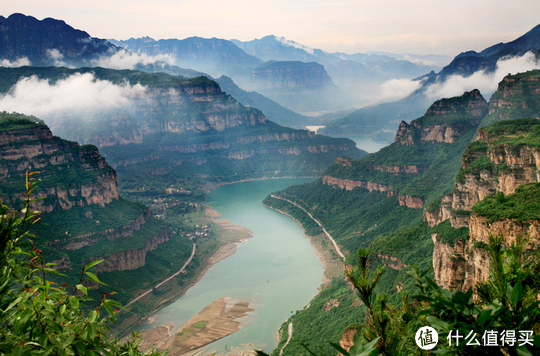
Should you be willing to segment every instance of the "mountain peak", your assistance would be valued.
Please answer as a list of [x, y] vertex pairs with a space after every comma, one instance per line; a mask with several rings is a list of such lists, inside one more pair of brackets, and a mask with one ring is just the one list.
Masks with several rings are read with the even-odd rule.
[[[104, 54], [116, 49], [115, 46], [104, 40], [91, 37], [87, 32], [75, 29], [61, 20], [50, 18], [39, 20], [34, 17], [18, 13], [14, 13], [7, 18], [0, 17], [0, 32], [2, 36], [0, 47], [1, 59], [6, 59], [11, 61], [26, 57], [34, 65], [57, 65], [56, 60], [61, 59], [66, 63], [73, 64]], [[51, 53], [60, 53], [61, 57], [51, 55]]]

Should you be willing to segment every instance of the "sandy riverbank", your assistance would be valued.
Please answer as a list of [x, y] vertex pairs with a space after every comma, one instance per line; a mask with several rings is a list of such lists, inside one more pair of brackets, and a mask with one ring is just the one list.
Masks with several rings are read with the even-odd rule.
[[[225, 243], [210, 257], [209, 257], [205, 266], [196, 277], [182, 293], [177, 296], [176, 300], [190, 288], [199, 282], [213, 265], [226, 258], [234, 254], [237, 250], [240, 243], [253, 236], [252, 231], [244, 227], [225, 219], [221, 220], [213, 220], [222, 216], [222, 215], [210, 206], [204, 206], [204, 211], [205, 215], [216, 224], [222, 227], [227, 234]], [[165, 325], [154, 328], [141, 331], [141, 344], [144, 350], [149, 350], [153, 348], [161, 350], [170, 349], [174, 340], [174, 336], [170, 334], [173, 328], [173, 324], [165, 324]], [[208, 319], [200, 319], [209, 321], [209, 325], [213, 325], [220, 318], [214, 316], [205, 309], [198, 314], [203, 313]], [[207, 337], [202, 338], [192, 345], [194, 349], [198, 348], [216, 340]], [[154, 313], [158, 310], [156, 310], [144, 321], [148, 324], [152, 324], [155, 319]], [[225, 328], [229, 333], [220, 337], [221, 338], [240, 329], [230, 329]], [[215, 311], [217, 307], [214, 303], [206, 307]], [[182, 352], [186, 352], [190, 350], [189, 348]], [[216, 336], [220, 333], [213, 332]], [[181, 354], [176, 351], [175, 354]], [[188, 322], [189, 324], [193, 319]], [[236, 310], [240, 307], [236, 307]], [[234, 313], [229, 315], [235, 315]]]
[[[229, 241], [224, 245], [219, 248], [209, 260], [209, 267], [230, 256], [234, 254], [237, 250], [239, 243], [253, 236], [252, 231], [244, 227], [234, 223], [226, 219], [220, 220], [214, 220], [222, 216], [222, 214], [216, 211], [213, 207], [209, 206], [204, 207], [204, 212], [208, 218], [212, 220], [216, 224], [220, 226], [227, 231], [237, 233], [241, 238], [235, 241]], [[204, 272], [206, 272], [206, 268]]]
[[173, 324], [167, 324], [153, 329], [141, 331], [141, 335], [142, 341], [139, 348], [144, 351], [148, 351], [153, 348], [160, 350], [167, 350], [167, 355], [181, 355], [198, 349], [208, 344], [231, 334], [245, 327], [251, 320], [250, 315], [255, 309], [251, 308], [249, 301], [236, 300], [226, 297], [220, 297], [204, 308], [179, 329], [174, 335], [170, 334]]

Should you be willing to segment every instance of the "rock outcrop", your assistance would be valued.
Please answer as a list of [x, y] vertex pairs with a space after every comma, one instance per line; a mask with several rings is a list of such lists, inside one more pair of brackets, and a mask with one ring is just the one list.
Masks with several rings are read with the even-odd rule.
[[490, 99], [489, 112], [482, 124], [485, 126], [493, 123], [497, 121], [524, 118], [540, 118], [540, 71], [536, 70], [529, 72], [506, 76], [499, 84], [497, 90]]
[[[34, 203], [33, 208], [43, 213], [43, 218], [48, 223], [43, 227], [37, 226], [35, 243], [46, 251], [61, 251], [63, 257], [56, 261], [56, 269], [67, 270], [74, 268], [74, 259], [82, 263], [104, 258], [105, 262], [97, 267], [96, 271], [107, 271], [133, 269], [144, 265], [147, 251], [156, 249], [158, 245], [168, 240], [169, 231], [166, 225], [154, 219], [151, 211], [140, 204], [128, 202], [120, 198], [116, 173], [99, 153], [98, 148], [92, 145], [82, 145], [53, 136], [49, 128], [39, 120], [30, 117], [2, 113], [0, 117], [0, 196], [3, 203], [17, 206], [24, 197], [24, 176], [27, 171], [33, 172], [38, 171], [37, 177], [41, 180], [32, 194], [34, 198], [42, 198]], [[100, 211], [99, 216], [104, 217], [112, 213], [113, 209], [122, 215], [123, 226], [112, 227], [102, 219], [93, 215]], [[87, 249], [98, 244], [101, 246], [93, 252]], [[77, 231], [77, 235], [71, 235], [71, 230]], [[47, 221], [49, 214], [55, 217]], [[96, 257], [93, 253], [101, 254]]]
[[[255, 175], [284, 170], [305, 175], [319, 173], [346, 150], [348, 156], [357, 158], [367, 154], [356, 148], [353, 141], [345, 138], [332, 138], [314, 134], [306, 130], [299, 130], [280, 126], [268, 120], [260, 110], [242, 105], [232, 97], [221, 90], [217, 83], [205, 77], [188, 79], [164, 74], [151, 74], [134, 71], [119, 71], [101, 68], [83, 68], [77, 69], [57, 68], [53, 71], [49, 68], [0, 68], [0, 77], [8, 78], [4, 86], [6, 90], [17, 83], [18, 79], [34, 75], [45, 80], [52, 76], [81, 77], [117, 86], [120, 91], [126, 90], [126, 97], [113, 107], [97, 105], [83, 110], [52, 112], [43, 118], [55, 134], [82, 143], [96, 145], [107, 156], [110, 163], [117, 167], [127, 166], [144, 162], [150, 163], [142, 165], [148, 171], [160, 171], [159, 163], [152, 163], [165, 156], [177, 166], [189, 162], [200, 165], [253, 158], [253, 164], [237, 164], [241, 169], [231, 173]], [[287, 163], [275, 159], [275, 154], [299, 156], [296, 163], [292, 157], [286, 158]], [[216, 172], [223, 179], [231, 179], [220, 174]], [[291, 170], [293, 166], [298, 172]]]
[[394, 188], [390, 185], [384, 185], [377, 183], [362, 181], [356, 181], [345, 179], [341, 179], [333, 177], [327, 175], [323, 175], [322, 180], [324, 184], [329, 185], [336, 186], [342, 189], [351, 190], [357, 187], [363, 187], [369, 191], [387, 192]]
[[416, 197], [415, 197], [408, 195], [399, 195], [398, 197], [398, 201], [400, 206], [405, 206], [409, 208], [418, 209], [422, 209], [425, 203], [423, 199]]
[[487, 113], [487, 103], [478, 90], [473, 90], [458, 98], [442, 99], [434, 103], [427, 111], [423, 117], [408, 124], [402, 120], [394, 141], [406, 145], [411, 145], [421, 142], [436, 142], [453, 143], [467, 131], [477, 126]]
[[[24, 175], [27, 171], [40, 171], [39, 178], [43, 180], [35, 192], [35, 198], [44, 198], [36, 202], [36, 209], [45, 212], [50, 212], [57, 208], [68, 210], [76, 206], [80, 207], [95, 204], [104, 206], [119, 198], [118, 187], [116, 172], [109, 166], [96, 147], [91, 145], [81, 146], [75, 142], [66, 141], [52, 135], [50, 129], [42, 123], [36, 123], [23, 119], [4, 119], [3, 125], [0, 129], [0, 158], [3, 162], [0, 166], [0, 182], [6, 189], [2, 194], [4, 202], [16, 203], [24, 197], [22, 190]], [[79, 175], [86, 176], [80, 179]]]
[[[478, 205], [490, 199], [491, 204], [502, 205], [506, 199], [516, 199], [516, 203], [528, 197], [522, 191], [520, 196], [514, 194], [527, 184], [540, 182], [540, 156], [536, 142], [540, 142], [538, 132], [540, 121], [534, 120], [516, 120], [503, 122], [481, 129], [478, 134], [478, 140], [470, 145], [462, 159], [462, 165], [457, 177], [453, 193], [444, 197], [441, 206], [430, 212], [424, 211], [424, 218], [431, 227], [449, 219], [453, 228], [468, 227], [469, 237], [466, 241], [458, 239], [454, 245], [434, 239], [435, 249], [433, 263], [437, 282], [445, 288], [458, 288], [466, 290], [489, 276], [490, 261], [487, 247], [490, 235], [494, 236], [503, 235], [503, 245], [510, 246], [520, 236], [530, 238], [529, 249], [540, 248], [539, 221], [526, 216], [520, 219], [498, 216], [486, 217], [481, 214], [494, 214], [495, 205], [487, 210], [477, 210]], [[517, 212], [522, 215], [527, 212]], [[511, 216], [517, 216], [515, 212]]]

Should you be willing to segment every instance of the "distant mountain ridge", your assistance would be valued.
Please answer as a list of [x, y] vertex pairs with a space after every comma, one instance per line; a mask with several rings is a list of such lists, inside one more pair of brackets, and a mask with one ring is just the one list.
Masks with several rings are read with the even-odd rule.
[[49, 18], [38, 20], [31, 16], [15, 13], [6, 18], [0, 16], [0, 65], [9, 67], [30, 66], [94, 67], [96, 66], [127, 69], [136, 69], [148, 72], [166, 72], [170, 74], [188, 77], [196, 77], [204, 74], [193, 70], [185, 69], [157, 60], [149, 60], [115, 45], [104, 39], [92, 37], [86, 32], [74, 28], [60, 20]]
[[249, 55], [229, 41], [216, 38], [209, 39], [200, 37], [190, 37], [182, 40], [176, 39], [165, 39], [155, 40], [149, 37], [143, 37], [138, 39], [132, 38], [124, 41], [111, 39], [109, 41], [119, 46], [132, 51], [146, 54], [150, 56], [163, 55], [169, 55], [173, 56], [177, 64], [183, 67], [192, 68], [207, 72], [212, 75], [223, 74], [222, 72], [227, 72], [233, 68], [253, 68], [263, 63], [263, 60]]
[[505, 57], [511, 57], [520, 56], [530, 52], [534, 53], [538, 57], [540, 50], [540, 24], [515, 40], [505, 43], [500, 43], [489, 47], [480, 52], [469, 51], [458, 54], [451, 63], [442, 70], [438, 75], [439, 79], [443, 79], [450, 75], [457, 74], [465, 76], [469, 76], [479, 70], [494, 71], [496, 68], [497, 61]]
[[86, 32], [75, 29], [63, 21], [49, 18], [40, 21], [31, 16], [15, 13], [6, 18], [0, 15], [0, 57], [14, 61], [26, 56], [32, 65], [54, 65], [56, 61], [67, 60], [81, 63], [85, 60], [94, 59], [101, 55], [111, 54], [117, 51], [117, 47], [105, 40], [92, 37]]
[[[321, 133], [326, 134], [340, 134], [344, 132], [369, 135], [379, 132], [388, 131], [394, 132], [395, 123], [401, 120], [411, 120], [421, 112], [427, 109], [431, 100], [424, 94], [431, 85], [441, 85], [450, 77], [456, 75], [468, 78], [478, 71], [482, 71], [486, 74], [493, 73], [497, 67], [497, 63], [500, 59], [521, 56], [529, 52], [533, 53], [537, 60], [540, 56], [540, 24], [522, 36], [511, 42], [498, 44], [487, 48], [480, 52], [471, 51], [460, 53], [450, 63], [437, 73], [433, 71], [417, 78], [421, 83], [420, 88], [407, 97], [399, 101], [369, 106], [359, 109], [340, 119], [328, 125]], [[389, 142], [390, 135], [383, 135]]]

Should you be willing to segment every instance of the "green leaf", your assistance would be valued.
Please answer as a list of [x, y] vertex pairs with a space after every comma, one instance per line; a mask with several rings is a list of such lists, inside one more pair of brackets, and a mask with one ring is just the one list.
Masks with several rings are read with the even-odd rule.
[[90, 272], [86, 272], [86, 275], [89, 277], [84, 280], [90, 280], [102, 285], [106, 286], [108, 285], [104, 283], [99, 280], [96, 275]]
[[516, 307], [521, 300], [521, 299], [523, 295], [523, 289], [521, 281], [518, 281], [514, 286], [511, 293], [510, 298], [510, 300], [513, 306]]
[[477, 321], [478, 325], [482, 328], [484, 328], [485, 325], [487, 320], [491, 317], [491, 310], [487, 309], [483, 311], [482, 311], [477, 319]]
[[330, 345], [339, 352], [345, 356], [350, 356], [349, 352], [344, 349], [338, 344], [331, 342], [329, 342]]
[[470, 299], [466, 293], [459, 291], [453, 296], [453, 300], [461, 304], [467, 305], [469, 303]]
[[108, 302], [110, 301], [107, 301], [103, 302], [103, 305], [112, 319], [114, 320], [115, 318], [114, 310], [113, 309], [111, 305], [112, 304]]
[[96, 336], [97, 332], [96, 324], [92, 323], [88, 325], [88, 336], [90, 340], [94, 340]]
[[84, 272], [86, 272], [91, 268], [96, 265], [104, 261], [103, 258], [102, 260], [98, 260], [90, 262], [88, 265], [85, 265], [84, 270]]
[[14, 356], [18, 356], [22, 355], [23, 349], [24, 348], [20, 345], [18, 345], [13, 349], [12, 354]]
[[97, 319], [97, 315], [98, 315], [96, 310], [92, 310], [89, 312], [88, 319], [90, 323], [96, 322], [94, 321]]
[[79, 301], [78, 297], [74, 296], [72, 296], [69, 298], [69, 302], [71, 307], [73, 311], [77, 311], [79, 308]]
[[79, 284], [75, 287], [82, 292], [87, 296], [88, 294], [87, 287], [86, 287], [81, 284]]
[[428, 316], [426, 319], [432, 327], [433, 327], [440, 330], [447, 330], [449, 326], [449, 324], [433, 316]]
[[516, 349], [517, 352], [519, 356], [533, 356], [533, 354], [524, 346], [518, 346]]
[[10, 304], [4, 311], [5, 312], [6, 312], [10, 309], [12, 308], [22, 300], [23, 296], [24, 295], [21, 295], [17, 298], [11, 303]]

